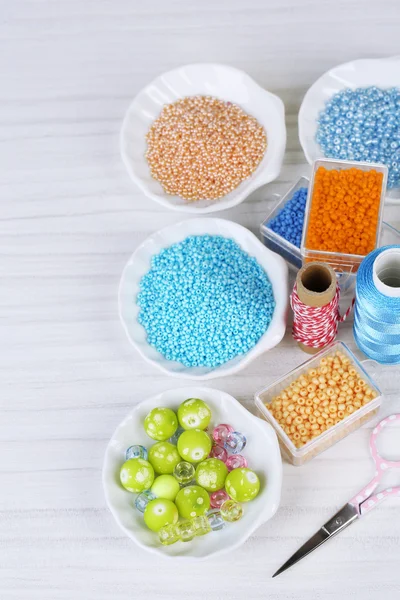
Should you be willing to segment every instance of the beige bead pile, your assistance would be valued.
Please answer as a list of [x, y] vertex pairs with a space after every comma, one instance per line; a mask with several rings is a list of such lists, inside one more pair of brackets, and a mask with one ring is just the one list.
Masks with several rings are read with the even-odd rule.
[[148, 145], [146, 155], [152, 175], [162, 186], [167, 194], [176, 195], [189, 201], [209, 199], [216, 200], [230, 193], [254, 172], [265, 154], [267, 143], [265, 130], [254, 117], [247, 115], [238, 105], [207, 96], [193, 96], [184, 98], [164, 106], [159, 117], [154, 121], [146, 137]]
[[269, 411], [297, 448], [300, 448], [368, 403], [377, 396], [376, 392], [368, 386], [365, 380], [360, 377], [359, 373], [349, 358], [343, 353], [338, 351], [321, 359], [318, 367], [310, 369], [294, 381], [269, 403], [265, 404]]

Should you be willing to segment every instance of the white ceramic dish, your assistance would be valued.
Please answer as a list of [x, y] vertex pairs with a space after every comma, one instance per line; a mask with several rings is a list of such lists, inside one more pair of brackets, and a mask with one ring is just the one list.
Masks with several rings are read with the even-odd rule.
[[[288, 303], [288, 268], [283, 258], [265, 247], [249, 230], [231, 221], [214, 218], [200, 218], [185, 221], [169, 226], [153, 234], [140, 245], [129, 260], [122, 274], [119, 291], [119, 307], [120, 317], [129, 340], [146, 361], [154, 365], [168, 375], [182, 378], [202, 380], [229, 375], [240, 370], [257, 357], [280, 342], [285, 332]], [[255, 257], [267, 274], [273, 287], [276, 304], [272, 320], [267, 330], [254, 347], [246, 355], [238, 356], [218, 368], [198, 367], [189, 368], [175, 361], [168, 361], [147, 342], [145, 329], [137, 321], [139, 310], [135, 300], [139, 291], [139, 284], [142, 277], [150, 268], [151, 257], [174, 243], [182, 241], [190, 235], [205, 235], [203, 234], [218, 235], [233, 239], [250, 255]]]
[[[148, 197], [165, 207], [178, 211], [199, 214], [219, 211], [235, 206], [241, 202], [252, 192], [261, 186], [277, 178], [280, 172], [286, 145], [286, 133], [284, 115], [284, 106], [281, 99], [260, 87], [257, 83], [245, 73], [233, 67], [210, 63], [189, 65], [164, 73], [143, 89], [136, 97], [129, 108], [123, 123], [120, 141], [122, 159], [132, 179]], [[237, 103], [245, 111], [256, 118], [266, 129], [268, 146], [263, 159], [254, 174], [229, 194], [219, 200], [207, 200], [190, 203], [176, 196], [167, 195], [160, 184], [152, 177], [145, 157], [146, 147], [145, 135], [161, 111], [163, 105], [171, 103], [181, 98], [194, 95], [210, 95], [226, 101]]]
[[[277, 511], [280, 500], [282, 476], [282, 463], [276, 435], [272, 427], [264, 421], [253, 415], [231, 396], [216, 389], [196, 387], [169, 390], [152, 397], [138, 404], [117, 428], [106, 449], [103, 468], [103, 485], [107, 503], [116, 521], [124, 533], [144, 549], [168, 558], [191, 559], [203, 559], [230, 551], [238, 547], [260, 526], [269, 520]], [[124, 456], [127, 446], [137, 443], [148, 447], [153, 442], [143, 431], [143, 421], [148, 412], [156, 406], [166, 406], [176, 410], [180, 403], [189, 397], [198, 397], [207, 402], [212, 410], [212, 426], [224, 422], [232, 424], [247, 436], [247, 444], [243, 453], [248, 460], [249, 465], [259, 475], [262, 486], [259, 494], [256, 499], [244, 505], [244, 515], [240, 521], [229, 524], [221, 531], [213, 532], [186, 543], [181, 542], [168, 546], [163, 546], [159, 543], [157, 535], [146, 528], [141, 514], [133, 505], [136, 496], [123, 489], [119, 482], [119, 470], [125, 459]]]
[[[307, 160], [311, 164], [314, 160], [325, 157], [315, 138], [317, 130], [317, 120], [320, 113], [325, 107], [326, 102], [336, 93], [345, 88], [369, 87], [374, 85], [381, 88], [400, 87], [400, 56], [382, 59], [362, 59], [340, 65], [328, 71], [313, 84], [307, 92], [300, 107], [298, 120], [299, 124], [299, 139]], [[400, 203], [400, 188], [395, 188], [387, 191], [386, 202], [395, 204]]]

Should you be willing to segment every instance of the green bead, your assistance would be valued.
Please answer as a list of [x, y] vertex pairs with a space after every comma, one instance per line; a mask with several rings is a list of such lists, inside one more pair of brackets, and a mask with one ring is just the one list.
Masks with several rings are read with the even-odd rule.
[[120, 470], [120, 481], [124, 488], [131, 492], [139, 493], [150, 488], [154, 479], [154, 473], [153, 466], [146, 460], [139, 458], [136, 458], [125, 461]]
[[228, 470], [224, 462], [216, 458], [209, 458], [201, 462], [197, 467], [195, 476], [197, 484], [210, 492], [222, 489], [225, 484], [225, 480], [228, 474]]
[[144, 512], [144, 520], [147, 527], [153, 531], [158, 532], [163, 527], [167, 525], [172, 525], [178, 522], [179, 515], [176, 505], [170, 500], [158, 498], [150, 501], [147, 505]]
[[153, 439], [160, 441], [165, 441], [174, 435], [178, 427], [178, 422], [176, 414], [171, 409], [164, 407], [161, 407], [152, 409], [146, 417], [144, 421], [144, 428], [147, 434]]
[[225, 487], [226, 491], [230, 497], [238, 502], [246, 502], [254, 499], [260, 491], [260, 482], [256, 473], [248, 468], [238, 468], [231, 471], [228, 475], [225, 481]]
[[188, 486], [180, 490], [177, 495], [175, 501], [180, 516], [186, 519], [190, 519], [205, 514], [210, 507], [210, 501], [208, 493], [204, 489], [196, 485]]
[[192, 519], [192, 523], [195, 531], [195, 534], [198, 536], [204, 535], [210, 532], [211, 531], [211, 527], [208, 518], [205, 516], [199, 516]]
[[148, 452], [148, 459], [153, 467], [155, 472], [161, 474], [172, 474], [175, 467], [181, 460], [181, 458], [177, 449], [174, 445], [169, 442], [163, 441], [165, 442], [158, 442], [152, 446], [150, 448]]
[[212, 444], [210, 436], [205, 432], [199, 429], [191, 429], [193, 430], [184, 431], [179, 438], [177, 444], [178, 452], [185, 461], [195, 463], [203, 461], [209, 454], [211, 450]]
[[206, 429], [211, 419], [212, 414], [210, 408], [203, 400], [194, 398], [189, 398], [180, 405], [177, 412], [180, 425], [186, 430], [193, 429], [199, 429], [203, 430]]
[[174, 501], [176, 496], [180, 489], [180, 485], [173, 475], [165, 474], [156, 477], [151, 488], [151, 492], [158, 498], [162, 498], [167, 499]]

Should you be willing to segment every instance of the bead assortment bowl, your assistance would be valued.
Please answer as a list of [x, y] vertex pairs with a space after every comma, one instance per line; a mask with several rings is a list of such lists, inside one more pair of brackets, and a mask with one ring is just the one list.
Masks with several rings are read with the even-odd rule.
[[[400, 88], [400, 56], [382, 59], [362, 59], [340, 65], [328, 71], [317, 80], [308, 90], [301, 104], [298, 117], [300, 142], [308, 162], [311, 163], [315, 160], [324, 156], [323, 152], [316, 140], [319, 114], [325, 109], [326, 102], [338, 92], [346, 88], [354, 89], [375, 86], [382, 89]], [[400, 186], [387, 191], [386, 202], [400, 204]]]
[[[120, 317], [129, 340], [146, 361], [154, 365], [165, 373], [174, 377], [202, 380], [229, 375], [239, 371], [256, 358], [279, 343], [285, 332], [288, 303], [288, 270], [284, 259], [268, 249], [249, 231], [240, 225], [226, 220], [213, 218], [200, 218], [186, 221], [167, 227], [153, 234], [138, 247], [128, 262], [122, 275], [119, 292], [119, 305]], [[152, 257], [163, 249], [192, 235], [205, 235], [218, 235], [232, 239], [246, 252], [255, 258], [266, 273], [272, 285], [275, 302], [275, 307], [272, 319], [267, 329], [257, 342], [246, 354], [240, 355], [217, 367], [187, 367], [175, 361], [167, 360], [148, 343], [145, 329], [138, 321], [139, 308], [136, 303], [141, 278], [148, 271]]]
[[[248, 411], [234, 398], [227, 393], [211, 388], [192, 387], [169, 390], [154, 396], [136, 405], [133, 409], [117, 428], [106, 449], [103, 467], [103, 485], [107, 503], [117, 523], [127, 536], [145, 550], [168, 558], [191, 559], [203, 559], [230, 551], [241, 545], [260, 526], [272, 518], [279, 506], [282, 480], [282, 464], [276, 435], [271, 426]], [[233, 524], [227, 524], [225, 528], [194, 539], [191, 543], [178, 542], [169, 546], [162, 546], [155, 533], [146, 528], [141, 512], [134, 507], [136, 495], [128, 492], [120, 484], [118, 478], [119, 469], [124, 461], [126, 449], [133, 444], [147, 446], [153, 442], [143, 430], [143, 421], [148, 412], [155, 406], [164, 406], [176, 410], [181, 402], [190, 397], [202, 398], [212, 409], [212, 421], [210, 428], [222, 422], [229, 422], [240, 427], [246, 434], [248, 441], [246, 448], [246, 458], [257, 473], [261, 482], [261, 489], [257, 497], [251, 502], [246, 503], [244, 514], [240, 521]]]
[[[220, 211], [238, 205], [251, 193], [259, 187], [276, 179], [280, 172], [286, 145], [286, 133], [284, 115], [284, 106], [280, 98], [263, 89], [245, 73], [233, 67], [210, 63], [187, 65], [163, 74], [143, 89], [136, 97], [129, 108], [122, 127], [120, 142], [122, 159], [131, 178], [148, 197], [165, 207], [177, 211], [198, 214]], [[196, 95], [211, 96], [238, 104], [247, 114], [256, 118], [266, 131], [267, 137], [267, 148], [264, 156], [254, 173], [230, 193], [218, 200], [203, 200], [188, 202], [181, 198], [166, 194], [160, 184], [152, 178], [146, 158], [146, 135], [152, 123], [158, 116], [163, 106], [184, 97]]]

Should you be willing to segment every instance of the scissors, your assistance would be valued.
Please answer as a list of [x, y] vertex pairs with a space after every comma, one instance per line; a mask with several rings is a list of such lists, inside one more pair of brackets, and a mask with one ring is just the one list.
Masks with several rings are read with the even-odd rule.
[[400, 496], [400, 487], [390, 487], [376, 494], [374, 492], [380, 483], [384, 472], [389, 469], [400, 468], [400, 461], [392, 461], [384, 459], [379, 455], [376, 444], [380, 431], [389, 424], [400, 420], [400, 414], [394, 414], [383, 419], [374, 429], [371, 435], [370, 442], [370, 451], [376, 467], [374, 478], [356, 495], [346, 504], [328, 521], [322, 526], [318, 532], [314, 535], [293, 554], [275, 573], [273, 578], [292, 566], [335, 535], [343, 530], [349, 525], [365, 515], [373, 508], [377, 506], [382, 500], [390, 496]]

